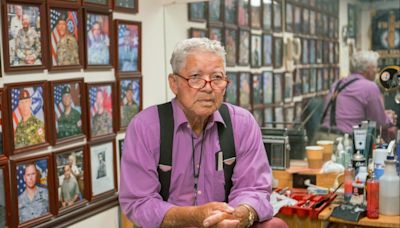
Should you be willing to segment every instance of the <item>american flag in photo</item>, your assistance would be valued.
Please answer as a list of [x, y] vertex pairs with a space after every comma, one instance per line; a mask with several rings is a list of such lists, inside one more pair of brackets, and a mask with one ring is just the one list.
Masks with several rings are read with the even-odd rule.
[[38, 87], [18, 88], [11, 89], [11, 99], [12, 115], [14, 130], [15, 130], [22, 117], [19, 111], [18, 107], [20, 91], [22, 89], [24, 89], [28, 91], [31, 97], [32, 101], [31, 110], [33, 115], [34, 115], [40, 119], [44, 120], [43, 109], [43, 98], [42, 96], [43, 92], [43, 88], [39, 86]]
[[[75, 84], [75, 89], [73, 85], [72, 86], [68, 84], [63, 84], [61, 85], [55, 86], [54, 92], [53, 97], [54, 95], [54, 107], [56, 115], [57, 120], [58, 119], [64, 111], [64, 106], [62, 103], [62, 91], [66, 86], [70, 86], [71, 91], [77, 89], [79, 89], [79, 85], [77, 84]], [[79, 103], [77, 107], [74, 103], [72, 98], [71, 104], [71, 108], [72, 107], [76, 109], [80, 112], [81, 112], [79, 105]]]
[[138, 41], [139, 43], [138, 37], [138, 33], [137, 29], [138, 29], [136, 25], [128, 25], [128, 26], [124, 24], [120, 24], [118, 27], [118, 38], [119, 45], [122, 45], [124, 41], [124, 39], [123, 41], [124, 35], [126, 30], [130, 30], [131, 33], [129, 33], [133, 36], [132, 43], [129, 45], [135, 48], [138, 48]]
[[91, 116], [94, 116], [97, 110], [97, 108], [95, 104], [96, 102], [96, 96], [98, 91], [102, 91], [101, 92], [103, 96], [103, 108], [108, 112], [111, 114], [112, 112], [112, 91], [111, 86], [100, 86], [96, 87], [91, 87], [89, 90], [89, 96], [90, 110]]
[[91, 116], [94, 116], [95, 112], [96, 114], [97, 109], [95, 103], [96, 101], [97, 87], [91, 87], [89, 90], [89, 96], [90, 110]]
[[127, 28], [128, 27], [124, 24], [120, 24], [118, 27], [118, 35], [120, 44], [120, 46], [122, 42], [123, 44], [123, 39], [125, 32]]
[[52, 58], [53, 64], [57, 64], [57, 45], [60, 39], [60, 37], [56, 27], [57, 27], [57, 24], [60, 17], [66, 15], [67, 17], [66, 19], [67, 29], [69, 33], [75, 36], [76, 40], [78, 40], [78, 23], [77, 12], [71, 11], [63, 11], [51, 9], [50, 12], [50, 17], [51, 37], [51, 46]]
[[120, 105], [124, 105], [127, 103], [127, 99], [125, 97], [127, 88], [130, 82], [131, 84], [132, 82], [132, 86], [131, 88], [133, 92], [133, 98], [134, 102], [140, 106], [140, 85], [139, 80], [122, 80], [121, 84], [123, 89], [122, 90], [120, 100], [122, 100], [122, 104]]
[[[48, 167], [47, 163], [48, 163], [47, 159], [41, 159], [43, 160], [39, 160], [35, 161], [36, 168], [40, 178], [40, 179], [35, 180], [38, 182], [36, 184], [41, 187], [47, 187], [47, 179]], [[25, 180], [24, 182], [24, 177], [26, 165], [24, 164], [22, 165], [18, 165], [17, 168], [17, 186], [18, 196], [23, 193], [26, 187]]]

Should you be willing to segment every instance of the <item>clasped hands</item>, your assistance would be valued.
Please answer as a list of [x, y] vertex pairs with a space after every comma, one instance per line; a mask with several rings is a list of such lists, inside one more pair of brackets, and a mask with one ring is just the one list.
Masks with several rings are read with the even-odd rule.
[[198, 207], [199, 217], [202, 227], [214, 227], [218, 228], [229, 227], [236, 227], [240, 228], [249, 226], [249, 215], [250, 211], [245, 207], [240, 205], [234, 208], [225, 203], [219, 202], [211, 202]]

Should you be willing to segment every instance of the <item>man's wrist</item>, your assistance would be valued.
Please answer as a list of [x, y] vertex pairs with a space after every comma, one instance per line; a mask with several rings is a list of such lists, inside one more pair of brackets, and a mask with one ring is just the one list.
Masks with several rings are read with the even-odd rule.
[[248, 219], [248, 223], [247, 227], [251, 227], [253, 224], [256, 218], [256, 214], [254, 209], [250, 206], [247, 204], [240, 204], [240, 206], [245, 207], [248, 211], [249, 212]]

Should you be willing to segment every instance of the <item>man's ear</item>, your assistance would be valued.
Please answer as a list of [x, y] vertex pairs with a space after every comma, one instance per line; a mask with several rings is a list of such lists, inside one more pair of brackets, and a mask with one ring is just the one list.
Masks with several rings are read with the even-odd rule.
[[172, 73], [168, 75], [168, 80], [171, 91], [172, 91], [176, 96], [178, 91], [177, 86], [177, 80], [175, 76], [174, 77], [174, 73], [173, 75]]

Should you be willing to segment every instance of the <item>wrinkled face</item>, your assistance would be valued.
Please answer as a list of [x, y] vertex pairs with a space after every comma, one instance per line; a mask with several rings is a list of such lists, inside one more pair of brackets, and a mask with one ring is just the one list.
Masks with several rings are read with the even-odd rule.
[[367, 79], [372, 81], [375, 80], [376, 75], [379, 69], [378, 68], [377, 64], [373, 64], [371, 65], [370, 65], [365, 73], [365, 75]]
[[65, 107], [67, 107], [71, 106], [72, 98], [71, 100], [71, 95], [68, 93], [67, 93], [63, 95], [62, 98], [62, 102]]
[[21, 114], [21, 115], [26, 117], [30, 115], [31, 113], [31, 100], [32, 99], [29, 98], [25, 99], [19, 100], [18, 107]]
[[22, 6], [18, 5], [16, 5], [15, 8], [15, 12], [18, 17], [21, 17], [22, 15]]
[[66, 21], [64, 20], [60, 20], [57, 25], [57, 30], [60, 36], [64, 36], [66, 34], [67, 24], [66, 26]]
[[29, 28], [30, 20], [27, 16], [23, 16], [22, 21], [23, 28]]
[[71, 171], [70, 166], [66, 165], [64, 168], [64, 177], [65, 179], [69, 179], [71, 174]]
[[[187, 80], [170, 74], [169, 77], [169, 84], [171, 89], [176, 96], [178, 101], [182, 106], [186, 114], [193, 115], [194, 117], [207, 118], [220, 107], [226, 89], [213, 89], [209, 82], [201, 89], [195, 89], [189, 86]], [[223, 58], [216, 54], [211, 52], [193, 51], [193, 54], [189, 54], [186, 59], [186, 64], [178, 73], [186, 78], [191, 78], [192, 75], [199, 74], [203, 79], [210, 80], [210, 75], [217, 73], [225, 73]]]
[[100, 35], [101, 31], [100, 24], [97, 23], [93, 25], [92, 29], [93, 35], [97, 37], [98, 36]]
[[26, 167], [24, 176], [24, 180], [27, 187], [28, 188], [34, 188], [36, 183], [36, 167], [34, 165], [30, 165]]

